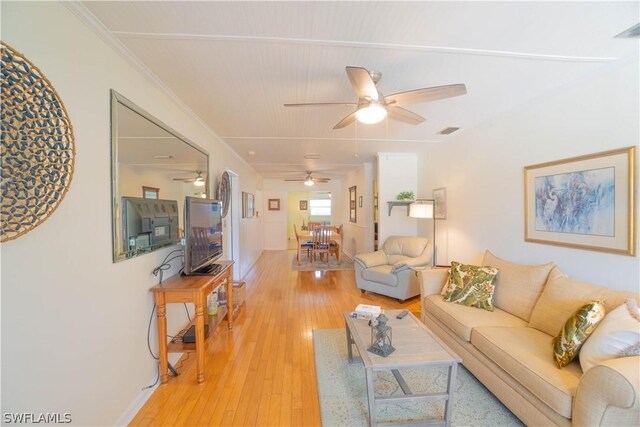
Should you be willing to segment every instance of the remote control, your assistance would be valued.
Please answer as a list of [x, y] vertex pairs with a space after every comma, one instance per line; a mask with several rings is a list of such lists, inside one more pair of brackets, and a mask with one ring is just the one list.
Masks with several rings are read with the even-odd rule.
[[408, 316], [409, 311], [407, 310], [403, 310], [403, 311], [399, 313], [396, 317], [397, 319], [401, 319], [405, 317], [407, 314]]

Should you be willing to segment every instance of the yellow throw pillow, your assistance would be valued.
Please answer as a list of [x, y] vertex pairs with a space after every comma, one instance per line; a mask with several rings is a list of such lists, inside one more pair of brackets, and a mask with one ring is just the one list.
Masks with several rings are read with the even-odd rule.
[[470, 265], [466, 265], [453, 261], [451, 264], [448, 283], [444, 297], [444, 301], [446, 301], [490, 311], [494, 310], [492, 300], [495, 288], [493, 284], [499, 269], [492, 267], [482, 267]]
[[595, 329], [597, 325], [605, 316], [605, 310], [603, 301], [594, 301], [579, 308], [566, 322], [564, 326], [559, 333], [553, 340], [554, 358], [559, 369], [569, 364], [576, 356], [581, 346]]

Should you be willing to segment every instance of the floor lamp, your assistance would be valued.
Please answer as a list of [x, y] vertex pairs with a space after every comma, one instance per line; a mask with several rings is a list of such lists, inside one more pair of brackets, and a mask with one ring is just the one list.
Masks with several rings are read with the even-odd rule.
[[435, 223], [436, 223], [435, 216], [435, 199], [416, 199], [416, 201], [410, 205], [409, 210], [409, 216], [414, 218], [429, 219], [433, 219], [433, 240], [432, 244], [433, 248], [432, 261], [432, 268], [435, 268], [436, 264]]

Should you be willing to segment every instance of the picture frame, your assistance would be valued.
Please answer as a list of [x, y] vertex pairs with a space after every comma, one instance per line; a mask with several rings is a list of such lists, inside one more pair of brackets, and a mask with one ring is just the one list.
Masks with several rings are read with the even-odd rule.
[[252, 218], [255, 213], [255, 205], [254, 207], [255, 198], [252, 193], [242, 192], [242, 218]]
[[357, 222], [357, 211], [356, 207], [357, 191], [357, 186], [353, 186], [349, 188], [349, 221], [355, 223]]
[[359, 196], [358, 199], [358, 207], [362, 208], [363, 206], [363, 196]]
[[299, 210], [304, 211], [308, 210], [308, 201], [306, 200], [300, 200], [299, 203]]
[[269, 210], [278, 211], [280, 210], [280, 199], [268, 199], [268, 208]]
[[160, 189], [155, 187], [142, 186], [142, 188], [143, 198], [148, 199], [159, 199], [159, 193]]
[[441, 187], [443, 188], [438, 188], [433, 190], [432, 195], [434, 202], [434, 219], [446, 219], [447, 203], [447, 198], [446, 187]]
[[528, 166], [524, 167], [525, 221], [525, 241], [588, 250], [635, 256], [636, 237], [635, 222], [635, 199], [636, 147], [626, 147], [613, 150]]

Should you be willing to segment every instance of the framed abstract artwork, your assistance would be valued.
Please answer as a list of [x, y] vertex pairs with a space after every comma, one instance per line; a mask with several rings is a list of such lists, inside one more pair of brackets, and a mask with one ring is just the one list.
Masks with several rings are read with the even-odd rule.
[[434, 189], [432, 193], [433, 198], [434, 202], [434, 215], [435, 219], [446, 219], [446, 210], [447, 206], [446, 193], [446, 188], [442, 188]]
[[634, 201], [636, 147], [627, 147], [620, 149], [524, 167], [525, 201], [525, 241], [635, 256], [635, 199]]

